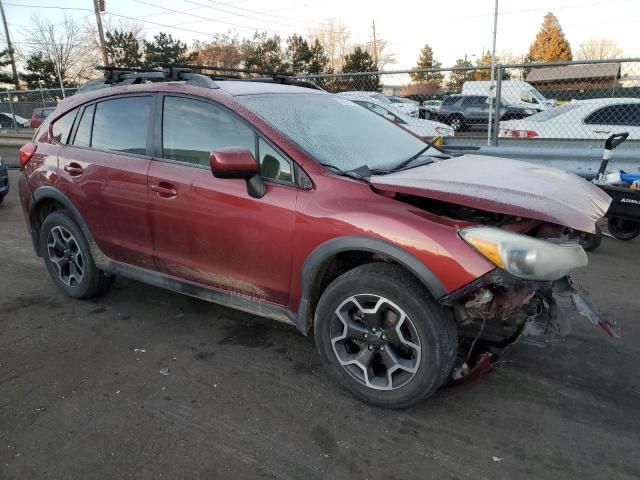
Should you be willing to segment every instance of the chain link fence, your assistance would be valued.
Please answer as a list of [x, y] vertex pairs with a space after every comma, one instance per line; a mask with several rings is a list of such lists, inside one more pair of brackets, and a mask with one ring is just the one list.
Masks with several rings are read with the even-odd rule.
[[63, 93], [62, 89], [17, 90], [0, 92], [0, 129], [23, 129], [37, 127], [65, 96], [71, 96], [76, 92], [77, 88], [65, 88]]
[[473, 145], [510, 145], [516, 142], [533, 146], [574, 147], [576, 143], [601, 149], [606, 138], [613, 133], [628, 131], [630, 140], [640, 140], [640, 59], [623, 59], [619, 60], [541, 64], [496, 65], [493, 82], [490, 67], [450, 68], [324, 75], [299, 77], [353, 101], [424, 137], [445, 136], [445, 143]]

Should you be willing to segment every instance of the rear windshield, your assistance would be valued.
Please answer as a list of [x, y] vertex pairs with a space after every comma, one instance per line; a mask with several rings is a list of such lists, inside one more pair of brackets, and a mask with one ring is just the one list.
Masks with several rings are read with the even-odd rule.
[[411, 134], [382, 117], [351, 101], [335, 95], [326, 94], [263, 94], [257, 95], [238, 96], [236, 99], [292, 140], [296, 144], [321, 163], [332, 165], [342, 170], [350, 170], [366, 165], [373, 169], [381, 169], [392, 168], [400, 162], [413, 156], [425, 147], [425, 143]]
[[539, 122], [548, 120], [573, 110], [579, 106], [579, 104], [574, 103], [571, 103], [549, 108], [531, 116], [526, 119], [529, 121], [534, 121]]

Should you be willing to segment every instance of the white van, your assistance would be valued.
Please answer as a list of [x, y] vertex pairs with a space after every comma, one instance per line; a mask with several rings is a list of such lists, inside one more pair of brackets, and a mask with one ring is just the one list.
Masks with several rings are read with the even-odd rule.
[[[501, 99], [505, 104], [541, 111], [547, 108], [555, 106], [555, 101], [544, 97], [539, 91], [530, 84], [524, 81], [518, 80], [504, 80], [501, 84]], [[492, 81], [467, 81], [463, 83], [462, 94], [469, 95], [485, 95], [493, 97], [495, 94], [495, 80], [492, 87]]]

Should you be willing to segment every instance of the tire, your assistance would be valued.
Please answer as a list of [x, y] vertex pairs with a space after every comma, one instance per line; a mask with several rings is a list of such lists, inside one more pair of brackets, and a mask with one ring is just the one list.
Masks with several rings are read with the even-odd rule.
[[41, 249], [46, 267], [54, 283], [68, 296], [79, 299], [87, 299], [99, 296], [106, 292], [114, 282], [115, 276], [106, 274], [95, 266], [88, 243], [83, 233], [67, 211], [59, 210], [48, 215], [43, 223], [40, 235]]
[[597, 249], [600, 245], [602, 241], [603, 236], [600, 227], [596, 224], [596, 230], [594, 234], [583, 233], [579, 233], [577, 238], [579, 243], [585, 251], [591, 252]]
[[457, 329], [451, 311], [437, 304], [423, 285], [402, 267], [384, 263], [374, 263], [357, 267], [334, 280], [323, 293], [317, 305], [314, 328], [316, 345], [323, 361], [338, 382], [358, 399], [375, 406], [387, 408], [406, 408], [430, 396], [444, 383], [450, 373], [457, 355]]
[[607, 226], [610, 233], [617, 239], [627, 241], [632, 239], [640, 235], [640, 222], [625, 219], [618, 217], [610, 217], [608, 219]]
[[452, 127], [455, 132], [464, 130], [465, 126], [465, 122], [463, 117], [457, 115], [450, 118], [448, 124]]

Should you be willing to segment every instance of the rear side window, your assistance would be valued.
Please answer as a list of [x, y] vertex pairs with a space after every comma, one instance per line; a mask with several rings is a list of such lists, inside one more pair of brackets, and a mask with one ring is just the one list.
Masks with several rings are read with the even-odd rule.
[[465, 98], [462, 104], [464, 106], [471, 106], [476, 107], [484, 105], [486, 102], [486, 97], [467, 97], [469, 98]]
[[91, 143], [91, 129], [95, 107], [95, 104], [92, 104], [84, 109], [78, 125], [73, 143], [74, 146], [89, 147]]
[[456, 103], [459, 98], [460, 97], [447, 97], [443, 100], [442, 104], [445, 105], [452, 105]]
[[79, 108], [76, 108], [67, 113], [55, 121], [52, 125], [52, 132], [55, 139], [61, 143], [65, 144], [68, 142], [69, 134]]
[[595, 111], [585, 119], [585, 123], [590, 124], [607, 124], [633, 126], [640, 126], [640, 104], [621, 104], [608, 106]]
[[146, 155], [147, 134], [152, 105], [152, 97], [147, 96], [139, 97], [125, 97], [104, 101], [97, 103], [94, 119], [91, 143], [91, 148], [141, 155]]
[[166, 96], [164, 100], [162, 130], [162, 140], [163, 158], [200, 165], [208, 166], [210, 152], [220, 148], [233, 146], [247, 148], [255, 157], [255, 136], [253, 130], [233, 114], [221, 108], [206, 102], [188, 98]]

